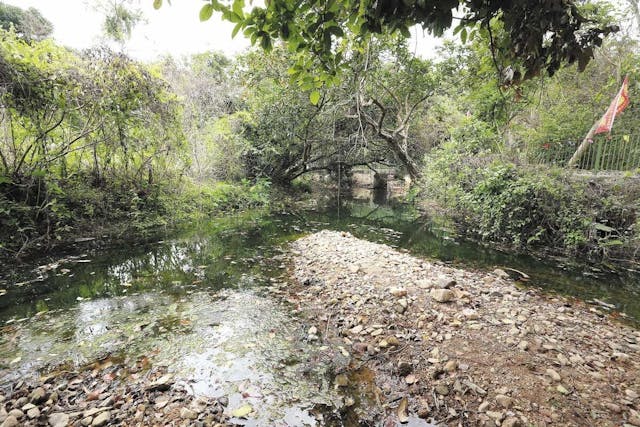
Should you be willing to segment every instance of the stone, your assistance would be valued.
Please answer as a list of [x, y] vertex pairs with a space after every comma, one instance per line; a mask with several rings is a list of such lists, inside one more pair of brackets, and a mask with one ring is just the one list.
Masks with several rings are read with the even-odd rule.
[[529, 344], [528, 342], [523, 340], [522, 342], [521, 340], [517, 346], [521, 351], [525, 351], [528, 350], [529, 346]]
[[440, 277], [442, 278], [439, 278], [436, 284], [437, 287], [441, 289], [448, 289], [456, 285], [456, 280], [455, 280], [448, 278]]
[[626, 389], [625, 392], [626, 395], [629, 399], [634, 400], [638, 398], [638, 395], [634, 390], [630, 389]]
[[490, 402], [486, 401], [484, 401], [479, 405], [478, 410], [478, 412], [485, 412], [490, 406]]
[[508, 409], [511, 407], [513, 402], [511, 397], [507, 396], [503, 394], [500, 394], [495, 397], [496, 402], [501, 406], [506, 409]]
[[570, 364], [570, 361], [561, 353], [560, 352], [557, 356], [557, 359], [562, 366], [565, 366]]
[[567, 395], [571, 393], [563, 386], [564, 385], [559, 384], [556, 388], [557, 391], [564, 395]]
[[49, 414], [48, 421], [49, 425], [53, 427], [66, 427], [69, 423], [69, 418], [68, 414], [64, 413], [54, 413], [50, 415]]
[[169, 374], [167, 374], [152, 382], [147, 386], [147, 390], [152, 391], [166, 391], [170, 389], [173, 384], [173, 377]]
[[508, 417], [501, 423], [501, 427], [520, 427], [521, 425], [520, 420], [516, 417]]
[[462, 315], [468, 320], [475, 320], [479, 319], [479, 317], [478, 313], [474, 310], [470, 308], [466, 308], [462, 310]]
[[0, 427], [15, 427], [19, 425], [19, 423], [16, 417], [9, 415], [4, 421]]
[[616, 361], [625, 362], [629, 361], [630, 356], [627, 354], [620, 352], [614, 352], [611, 357]]
[[443, 396], [447, 396], [449, 393], [449, 389], [446, 385], [440, 384], [442, 385], [437, 385], [435, 388], [436, 393]]
[[508, 279], [510, 278], [509, 274], [504, 271], [504, 270], [497, 268], [493, 271], [493, 274], [502, 279]]
[[31, 409], [36, 407], [35, 405], [31, 403], [28, 403], [23, 406], [22, 406], [21, 410], [24, 412], [26, 412], [30, 410]]
[[561, 377], [558, 373], [558, 372], [553, 369], [550, 368], [546, 370], [545, 373], [552, 381], [557, 382], [561, 381]]
[[36, 387], [31, 393], [29, 397], [29, 401], [34, 404], [38, 404], [42, 403], [47, 400], [47, 395], [45, 390], [41, 387]]
[[316, 327], [315, 326], [311, 326], [308, 331], [308, 335], [317, 335], [318, 331]]
[[503, 413], [499, 411], [486, 411], [487, 416], [488, 416], [493, 419], [499, 421], [503, 418]]
[[19, 409], [16, 408], [9, 411], [8, 415], [11, 416], [16, 417], [14, 418], [19, 419], [23, 417], [24, 416], [24, 412]]
[[620, 407], [620, 406], [610, 402], [606, 402], [602, 405], [610, 411], [616, 413], [621, 413], [622, 411]]
[[584, 359], [581, 356], [577, 355], [571, 355], [569, 359], [572, 364], [575, 365], [581, 365], [585, 363]]
[[410, 362], [404, 361], [399, 361], [397, 369], [399, 377], [400, 376], [406, 376], [412, 372], [413, 371], [413, 367]]
[[104, 411], [97, 415], [93, 420], [91, 424], [92, 427], [101, 427], [107, 425], [110, 419], [111, 415], [110, 411]]
[[39, 417], [40, 415], [40, 410], [36, 407], [32, 408], [30, 408], [27, 412], [27, 417], [30, 419], [35, 419]]
[[444, 370], [448, 372], [454, 372], [457, 370], [458, 366], [458, 365], [457, 361], [455, 361], [451, 360], [447, 362], [444, 367]]
[[180, 417], [183, 419], [187, 419], [194, 420], [198, 418], [198, 413], [188, 408], [183, 407], [180, 411]]
[[387, 343], [388, 341], [389, 346], [394, 346], [396, 347], [400, 345], [400, 341], [394, 336], [390, 336], [386, 338]]
[[629, 417], [628, 422], [632, 425], [638, 427], [640, 427], [640, 416], [638, 415], [633, 415]]
[[418, 381], [415, 375], [414, 374], [410, 374], [405, 377], [405, 382], [409, 385], [416, 383]]
[[359, 324], [349, 330], [350, 333], [354, 335], [360, 334], [364, 328], [363, 327], [363, 326]]
[[407, 290], [403, 288], [395, 287], [390, 289], [390, 292], [393, 296], [398, 297], [403, 297], [407, 295]]
[[430, 295], [432, 299], [440, 303], [444, 303], [452, 301], [455, 299], [455, 293], [452, 291], [448, 289], [433, 289], [430, 291]]

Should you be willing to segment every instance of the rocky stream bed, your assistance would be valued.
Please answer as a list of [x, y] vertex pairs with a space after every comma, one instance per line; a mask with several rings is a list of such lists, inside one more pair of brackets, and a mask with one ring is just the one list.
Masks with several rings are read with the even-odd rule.
[[628, 327], [580, 301], [559, 296], [550, 296], [538, 290], [518, 287], [502, 269], [487, 273], [462, 270], [439, 263], [428, 262], [387, 246], [360, 240], [345, 232], [322, 231], [296, 241], [292, 246], [293, 273], [298, 282], [298, 287], [283, 289], [308, 318], [308, 339], [320, 342], [345, 359], [335, 378], [336, 387], [349, 387], [355, 373], [365, 370], [374, 374], [374, 386], [367, 391], [377, 404], [360, 413], [364, 425], [397, 425], [417, 416], [435, 425], [528, 426], [640, 426], [640, 331]]
[[[123, 357], [113, 351], [90, 363], [47, 363], [38, 376], [23, 375], [19, 356], [1, 369], [0, 426], [308, 426], [626, 426], [640, 426], [640, 333], [602, 310], [581, 301], [522, 286], [501, 269], [490, 272], [458, 269], [440, 262], [430, 262], [386, 245], [358, 239], [348, 233], [323, 230], [289, 244], [287, 254], [277, 257], [284, 275], [269, 279], [270, 284], [257, 293], [251, 290], [207, 293], [200, 290], [200, 278], [173, 304], [167, 296], [146, 302], [143, 295], [109, 300], [104, 316], [121, 306], [117, 321], [103, 331], [116, 326], [118, 339], [144, 352]], [[149, 344], [123, 329], [130, 322], [140, 333], [152, 329], [156, 323], [173, 330], [173, 335], [160, 335]], [[3, 328], [4, 346], [20, 343], [19, 326], [10, 323]], [[29, 319], [41, 329], [58, 323], [54, 312]], [[173, 323], [140, 319], [136, 313], [159, 311], [169, 316]], [[36, 362], [56, 348], [43, 346]], [[103, 320], [86, 318], [87, 328]]]

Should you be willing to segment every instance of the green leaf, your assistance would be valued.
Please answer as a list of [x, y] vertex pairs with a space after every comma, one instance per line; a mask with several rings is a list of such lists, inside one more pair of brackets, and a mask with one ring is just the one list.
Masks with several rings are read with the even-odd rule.
[[240, 22], [241, 23], [237, 23], [232, 32], [232, 33], [231, 37], [234, 38], [242, 27], [242, 23]]
[[310, 93], [309, 98], [311, 104], [316, 105], [318, 104], [320, 97], [320, 92], [316, 90], [315, 90]]
[[234, 0], [232, 7], [233, 12], [241, 18], [245, 17], [244, 16], [243, 10], [244, 4], [244, 0]]
[[594, 223], [594, 225], [595, 229], [601, 231], [610, 233], [615, 231], [615, 229], [613, 228], [600, 223]]
[[153, 5], [154, 9], [158, 10], [159, 9], [161, 8], [162, 4], [162, 0], [154, 0]]
[[460, 35], [462, 43], [465, 44], [467, 40], [468, 33], [466, 28], [463, 28], [461, 31]]
[[199, 14], [199, 18], [201, 22], [202, 22], [206, 21], [210, 19], [214, 10], [213, 5], [209, 3], [206, 3], [201, 9]]

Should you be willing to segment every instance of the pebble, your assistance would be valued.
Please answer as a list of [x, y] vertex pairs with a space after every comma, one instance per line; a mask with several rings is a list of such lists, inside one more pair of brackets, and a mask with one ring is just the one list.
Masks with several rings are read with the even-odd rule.
[[51, 426], [54, 427], [65, 427], [68, 425], [69, 421], [69, 416], [65, 413], [53, 413], [48, 417], [48, 421]]
[[606, 402], [602, 405], [606, 408], [611, 411], [615, 413], [620, 413], [622, 412], [620, 406], [613, 403], [607, 402]]
[[457, 361], [455, 361], [451, 360], [447, 362], [444, 367], [444, 370], [448, 372], [453, 372], [457, 370], [458, 366], [458, 365]]
[[198, 413], [188, 408], [183, 407], [180, 411], [180, 417], [183, 419], [187, 419], [194, 420], [198, 418]]
[[154, 381], [148, 385], [147, 390], [152, 391], [166, 391], [170, 389], [174, 382], [172, 376], [169, 374], [167, 374]]
[[561, 381], [561, 377], [558, 372], [553, 369], [549, 368], [550, 369], [547, 369], [545, 373], [549, 378], [555, 382], [557, 382]]
[[404, 288], [394, 287], [396, 288], [391, 288], [390, 291], [391, 294], [396, 297], [403, 297], [407, 295], [407, 290]]
[[522, 342], [521, 340], [517, 346], [521, 351], [525, 351], [528, 350], [529, 346], [529, 344], [528, 342], [523, 340]]
[[397, 367], [398, 375], [402, 376], [406, 376], [412, 372], [413, 371], [413, 367], [410, 362], [404, 361], [400, 361]]
[[452, 302], [455, 298], [455, 293], [448, 289], [433, 289], [429, 292], [432, 299], [440, 303]]
[[508, 417], [502, 422], [500, 426], [503, 427], [518, 427], [521, 425], [520, 420], [516, 417]]
[[635, 426], [640, 427], [640, 416], [638, 415], [633, 415], [629, 417], [628, 421], [631, 425]]
[[27, 417], [30, 419], [34, 419], [39, 417], [40, 415], [40, 410], [36, 407], [32, 408], [30, 408], [27, 412]]
[[110, 411], [104, 411], [97, 415], [93, 420], [91, 424], [92, 427], [101, 427], [105, 425], [109, 422], [111, 415]]
[[437, 385], [435, 388], [436, 393], [443, 396], [447, 396], [449, 393], [449, 389], [446, 385], [442, 385], [441, 383], [441, 385]]
[[360, 334], [363, 330], [364, 329], [362, 325], [359, 324], [349, 330], [350, 333], [354, 335], [356, 335]]
[[11, 416], [16, 417], [14, 418], [19, 419], [23, 417], [24, 416], [24, 412], [22, 410], [15, 408], [17, 409], [13, 409], [8, 412], [8, 415]]
[[488, 416], [493, 419], [499, 421], [503, 418], [503, 413], [499, 411], [486, 411], [487, 416]]
[[571, 393], [564, 387], [564, 386], [560, 384], [556, 388], [557, 391], [564, 395], [567, 395]]
[[500, 394], [495, 397], [496, 402], [501, 406], [506, 409], [509, 409], [512, 405], [513, 401], [512, 398], [503, 394]]
[[634, 400], [638, 398], [638, 395], [634, 390], [630, 389], [626, 389], [625, 392], [626, 395], [629, 399]]
[[10, 415], [4, 420], [4, 421], [1, 426], [2, 427], [14, 427], [19, 425], [19, 421], [14, 416]]
[[39, 404], [45, 401], [47, 397], [46, 392], [43, 387], [36, 387], [31, 393], [29, 397], [29, 401], [34, 404]]

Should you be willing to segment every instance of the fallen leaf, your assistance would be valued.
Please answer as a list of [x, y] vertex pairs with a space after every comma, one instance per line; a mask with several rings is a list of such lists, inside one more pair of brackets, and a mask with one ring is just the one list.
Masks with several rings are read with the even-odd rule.
[[405, 396], [401, 400], [399, 405], [397, 409], [397, 414], [399, 422], [404, 424], [408, 422], [409, 420], [407, 406], [408, 408], [408, 400]]
[[232, 411], [232, 416], [240, 418], [244, 417], [253, 411], [253, 408], [249, 405], [248, 404], [240, 407]]

